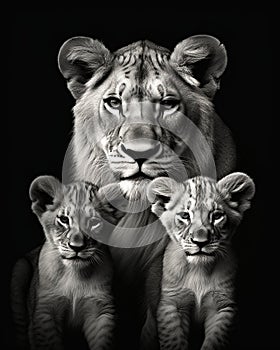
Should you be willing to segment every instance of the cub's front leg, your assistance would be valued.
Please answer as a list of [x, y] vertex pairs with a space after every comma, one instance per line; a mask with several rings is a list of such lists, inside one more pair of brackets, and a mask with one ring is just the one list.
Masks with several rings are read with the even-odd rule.
[[189, 336], [190, 322], [194, 304], [193, 292], [189, 291], [184, 292], [184, 293], [168, 295], [168, 293], [164, 293], [160, 301], [157, 312], [158, 332], [160, 347], [161, 350], [176, 350], [187, 349], [189, 342], [188, 340]]
[[37, 302], [33, 316], [31, 322], [29, 329], [29, 336], [31, 348], [33, 350], [46, 350], [44, 349], [53, 350], [63, 350], [62, 329], [60, 324], [56, 320], [61, 316], [57, 314], [62, 310], [59, 308], [54, 312], [54, 307], [53, 300], [46, 299], [42, 298]]
[[236, 313], [236, 306], [232, 299], [226, 296], [223, 293], [213, 292], [205, 298], [203, 303], [203, 307], [205, 314], [205, 338], [201, 350], [216, 350], [225, 349], [228, 344], [231, 332], [234, 324], [234, 320]]
[[90, 350], [108, 350], [113, 348], [113, 343], [115, 323], [114, 310], [112, 299], [101, 299], [97, 300], [93, 298], [90, 298], [85, 301], [83, 309], [84, 309], [84, 317], [83, 330]]

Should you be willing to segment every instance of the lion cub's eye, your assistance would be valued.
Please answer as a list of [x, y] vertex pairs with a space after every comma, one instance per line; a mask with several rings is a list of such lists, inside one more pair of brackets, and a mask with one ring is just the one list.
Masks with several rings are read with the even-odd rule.
[[162, 100], [160, 103], [163, 109], [166, 110], [170, 110], [178, 106], [179, 105], [179, 101], [177, 99], [173, 98], [169, 98]]
[[105, 99], [104, 98], [104, 103], [108, 105], [110, 107], [114, 109], [119, 109], [121, 106], [121, 100], [119, 98], [115, 97], [109, 97]]
[[69, 223], [69, 217], [68, 217], [64, 215], [60, 215], [62, 216], [58, 216], [57, 218], [59, 222], [65, 225], [65, 224], [68, 225], [69, 225], [70, 221]]
[[216, 224], [222, 220], [224, 218], [225, 214], [223, 211], [217, 210], [213, 212], [212, 215], [212, 222]]
[[180, 212], [176, 214], [180, 217], [180, 218], [184, 220], [188, 220], [189, 221], [190, 220], [190, 216], [189, 212]]

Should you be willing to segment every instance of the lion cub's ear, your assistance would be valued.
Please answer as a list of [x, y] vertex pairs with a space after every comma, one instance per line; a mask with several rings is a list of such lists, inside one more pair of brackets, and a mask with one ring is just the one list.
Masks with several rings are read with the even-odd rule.
[[165, 210], [165, 205], [170, 201], [171, 197], [174, 193], [179, 191], [183, 191], [183, 185], [170, 178], [164, 177], [159, 177], [150, 183], [147, 188], [147, 197], [151, 204], [152, 202], [152, 207], [151, 209], [159, 218]]
[[112, 61], [112, 56], [110, 52], [100, 41], [87, 37], [77, 36], [79, 37], [74, 37], [66, 41], [61, 48], [58, 55], [58, 63], [60, 71], [68, 83], [67, 86], [76, 100], [85, 92], [85, 84], [102, 66], [105, 71]]
[[35, 214], [40, 218], [47, 209], [47, 205], [50, 205], [54, 203], [54, 199], [62, 196], [63, 190], [63, 185], [57, 179], [52, 176], [39, 176], [31, 183], [29, 191], [29, 195], [32, 202], [32, 209]]
[[227, 56], [225, 48], [216, 38], [206, 35], [195, 35], [197, 36], [192, 36], [184, 40], [177, 45], [171, 55], [170, 60], [171, 65], [175, 68], [182, 77], [186, 80], [200, 86], [200, 87], [208, 97], [213, 98], [218, 88], [219, 90], [219, 80], [225, 69], [227, 64]]
[[217, 183], [217, 187], [223, 198], [227, 200], [230, 206], [237, 210], [242, 214], [246, 210], [250, 208], [250, 203], [255, 193], [255, 185], [252, 179], [247, 175], [243, 173], [239, 172], [235, 172], [224, 177]]

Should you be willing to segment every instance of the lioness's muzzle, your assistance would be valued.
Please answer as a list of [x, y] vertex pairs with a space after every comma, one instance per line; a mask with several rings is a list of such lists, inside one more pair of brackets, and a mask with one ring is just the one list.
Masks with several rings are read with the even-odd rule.
[[141, 123], [134, 123], [123, 128], [125, 129], [122, 136], [122, 142], [120, 145], [120, 152], [125, 154], [129, 156], [135, 160], [140, 159], [149, 159], [153, 157], [160, 152], [160, 142], [158, 141], [160, 138], [161, 132], [160, 128], [154, 125], [147, 124]]

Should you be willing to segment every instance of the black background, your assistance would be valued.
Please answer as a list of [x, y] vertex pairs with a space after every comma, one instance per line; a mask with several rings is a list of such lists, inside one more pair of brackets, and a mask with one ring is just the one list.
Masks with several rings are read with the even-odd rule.
[[8, 68], [8, 128], [1, 131], [9, 137], [3, 150], [8, 156], [8, 167], [4, 167], [8, 179], [7, 186], [8, 212], [5, 220], [8, 224], [5, 230], [4, 262], [5, 282], [7, 293], [4, 304], [7, 315], [5, 322], [7, 326], [5, 348], [9, 348], [12, 336], [10, 314], [7, 301], [11, 269], [16, 259], [42, 242], [43, 238], [42, 230], [35, 216], [31, 213], [28, 192], [31, 181], [38, 175], [49, 174], [61, 178], [63, 158], [71, 137], [73, 120], [71, 109], [74, 105], [74, 100], [67, 89], [66, 84], [57, 67], [57, 54], [64, 41], [73, 36], [82, 35], [100, 39], [112, 51], [140, 39], [146, 39], [171, 49], [180, 41], [191, 35], [206, 34], [215, 36], [224, 43], [228, 53], [228, 66], [221, 83], [221, 90], [216, 94], [215, 103], [217, 112], [231, 130], [237, 147], [238, 161], [237, 170], [246, 172], [255, 180], [257, 191], [251, 209], [246, 214], [236, 238], [240, 266], [237, 287], [240, 312], [240, 317], [234, 345], [235, 349], [271, 349], [279, 347], [279, 335], [277, 331], [279, 299], [277, 260], [278, 230], [269, 223], [276, 220], [272, 216], [272, 204], [267, 195], [273, 191], [274, 174], [270, 174], [268, 169], [272, 161], [271, 144], [274, 119], [272, 108], [272, 85], [275, 70], [272, 65], [273, 47], [270, 42], [271, 32], [269, 15], [265, 13], [244, 12], [240, 13], [224, 12], [190, 12], [183, 10], [135, 9], [129, 13], [123, 8], [113, 9], [108, 4], [107, 8], [70, 12], [15, 12], [9, 19], [9, 43], [4, 71]]

